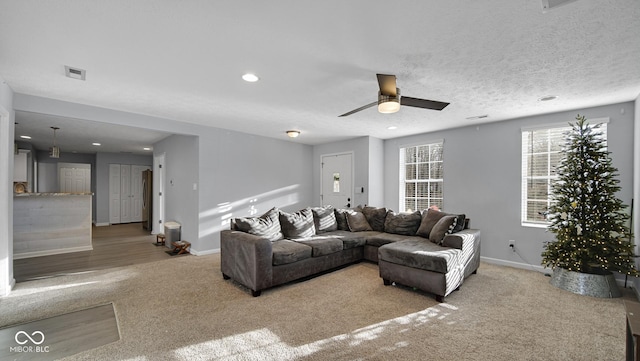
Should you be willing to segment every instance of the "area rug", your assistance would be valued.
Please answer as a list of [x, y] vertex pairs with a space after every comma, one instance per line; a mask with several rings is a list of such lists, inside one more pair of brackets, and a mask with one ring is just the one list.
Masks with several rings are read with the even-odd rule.
[[53, 360], [77, 354], [119, 340], [120, 336], [113, 303], [99, 306], [20, 324], [0, 329], [0, 360]]

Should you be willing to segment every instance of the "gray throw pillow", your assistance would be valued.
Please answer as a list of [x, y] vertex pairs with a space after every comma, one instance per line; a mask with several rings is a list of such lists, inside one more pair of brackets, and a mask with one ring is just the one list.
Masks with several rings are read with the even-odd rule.
[[330, 231], [334, 231], [338, 229], [338, 225], [336, 219], [334, 209], [332, 206], [329, 205], [324, 207], [317, 207], [311, 208], [313, 215], [316, 233], [321, 233]]
[[455, 215], [448, 215], [441, 218], [432, 229], [429, 236], [430, 241], [437, 244], [441, 244], [444, 239], [445, 235], [452, 233], [456, 225], [458, 217]]
[[354, 212], [352, 213], [350, 212], [346, 214], [347, 222], [350, 231], [353, 232], [368, 231], [372, 231], [372, 229], [363, 213], [359, 212]]
[[338, 230], [350, 231], [349, 225], [348, 225], [346, 216], [350, 213], [355, 213], [355, 211], [351, 209], [341, 209], [335, 208], [334, 211], [336, 219], [337, 227]]
[[362, 208], [362, 212], [365, 216], [372, 229], [375, 231], [383, 232], [385, 227], [385, 220], [388, 212], [387, 208], [381, 207], [375, 207], [365, 206]]
[[419, 227], [416, 233], [418, 235], [427, 238], [429, 238], [431, 230], [441, 218], [447, 215], [446, 213], [431, 209], [428, 209], [423, 215], [423, 217]]
[[283, 237], [279, 220], [279, 212], [277, 208], [272, 208], [260, 217], [246, 217], [236, 218], [235, 221], [236, 229], [247, 233], [266, 238], [272, 241], [276, 241], [282, 239]]
[[307, 208], [294, 213], [288, 213], [280, 210], [279, 219], [284, 237], [291, 239], [311, 237], [315, 235], [315, 227], [312, 209]]
[[414, 236], [420, 225], [422, 220], [422, 216], [419, 210], [412, 213], [401, 213], [397, 214], [393, 211], [389, 211], [386, 217], [384, 225], [384, 232], [402, 235]]

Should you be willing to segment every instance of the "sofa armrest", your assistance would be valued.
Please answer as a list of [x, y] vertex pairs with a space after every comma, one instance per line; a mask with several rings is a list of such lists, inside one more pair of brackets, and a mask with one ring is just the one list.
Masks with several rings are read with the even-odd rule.
[[442, 245], [444, 247], [454, 248], [464, 250], [467, 244], [473, 245], [475, 243], [480, 241], [480, 230], [476, 229], [465, 229], [458, 232], [451, 234], [446, 234], [443, 240]]
[[260, 291], [271, 286], [272, 282], [272, 245], [269, 239], [264, 238], [240, 231], [224, 230], [221, 233], [221, 269], [222, 273], [254, 291]]

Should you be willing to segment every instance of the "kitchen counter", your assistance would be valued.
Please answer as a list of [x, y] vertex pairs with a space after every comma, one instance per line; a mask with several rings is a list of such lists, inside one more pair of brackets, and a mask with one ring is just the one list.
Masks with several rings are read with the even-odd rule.
[[16, 259], [92, 250], [92, 193], [20, 193], [14, 195], [13, 243], [14, 259]]

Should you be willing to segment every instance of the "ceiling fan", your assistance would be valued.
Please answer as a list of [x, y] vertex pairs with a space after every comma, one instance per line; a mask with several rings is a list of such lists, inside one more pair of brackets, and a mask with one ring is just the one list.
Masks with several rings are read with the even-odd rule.
[[377, 74], [378, 83], [380, 89], [378, 93], [378, 100], [371, 103], [350, 111], [339, 116], [340, 117], [348, 116], [355, 113], [376, 105], [378, 105], [378, 111], [381, 113], [393, 113], [398, 111], [401, 105], [441, 111], [450, 103], [404, 96], [400, 97], [400, 89], [396, 87], [396, 75]]

